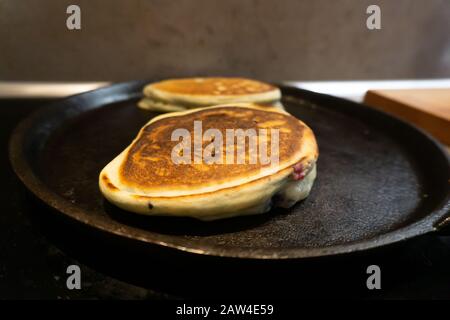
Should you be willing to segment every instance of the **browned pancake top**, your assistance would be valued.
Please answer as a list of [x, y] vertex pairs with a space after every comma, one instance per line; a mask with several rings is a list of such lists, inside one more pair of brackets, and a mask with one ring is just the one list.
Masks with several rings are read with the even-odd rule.
[[[192, 153], [191, 160], [193, 160], [193, 129], [195, 120], [201, 120], [203, 133], [210, 128], [218, 129], [222, 134], [225, 145], [226, 129], [259, 129], [266, 128], [269, 133], [271, 128], [279, 128], [279, 163], [291, 159], [293, 154], [299, 150], [304, 129], [304, 125], [294, 117], [285, 114], [241, 107], [219, 107], [217, 108], [205, 109], [182, 115], [163, 118], [147, 125], [143, 129], [140, 136], [130, 148], [120, 168], [120, 176], [122, 183], [135, 187], [146, 189], [168, 190], [174, 187], [181, 189], [198, 185], [207, 186], [259, 173], [260, 168], [271, 164], [262, 165], [259, 161], [255, 164], [249, 164], [248, 156], [244, 164], [198, 164], [173, 164], [171, 157], [172, 150], [180, 141], [171, 141], [172, 132], [178, 128], [184, 128], [191, 132], [191, 147]], [[266, 147], [270, 156], [270, 132], [267, 136], [269, 142]], [[202, 142], [203, 148], [211, 143], [211, 139]], [[249, 140], [246, 138], [246, 155], [248, 155]], [[222, 155], [225, 163], [225, 147], [223, 147]]]
[[168, 80], [153, 84], [153, 88], [171, 93], [194, 95], [243, 95], [263, 93], [274, 90], [276, 87], [265, 83], [253, 80], [241, 78], [232, 78], [212, 77], [210, 78], [192, 78]]

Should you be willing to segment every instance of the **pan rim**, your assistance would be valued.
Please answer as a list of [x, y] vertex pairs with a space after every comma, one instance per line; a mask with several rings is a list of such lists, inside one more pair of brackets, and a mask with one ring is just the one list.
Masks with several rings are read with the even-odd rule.
[[[206, 248], [191, 247], [174, 242], [167, 242], [160, 239], [166, 236], [151, 232], [144, 236], [131, 235], [119, 228], [109, 229], [103, 218], [89, 215], [86, 210], [79, 208], [53, 191], [35, 174], [33, 169], [22, 154], [26, 133], [40, 117], [51, 111], [63, 101], [82, 96], [87, 97], [92, 94], [100, 94], [104, 91], [113, 90], [120, 87], [137, 86], [150, 82], [147, 80], [118, 83], [65, 98], [33, 112], [20, 122], [14, 130], [9, 140], [9, 159], [14, 172], [29, 191], [47, 205], [64, 216], [89, 227], [123, 238], [182, 252], [209, 256], [265, 260], [300, 259], [339, 255], [364, 251], [396, 243], [438, 230], [437, 225], [443, 220], [447, 219], [450, 211], [450, 190], [443, 201], [437, 205], [435, 209], [417, 221], [394, 230], [364, 240], [322, 247], [294, 248], [285, 248], [281, 249], [269, 248], [254, 249], [240, 252], [231, 247], [210, 245]], [[427, 133], [413, 125], [394, 116], [359, 103], [336, 97], [317, 93], [313, 94], [320, 96], [325, 96], [348, 103], [356, 104], [360, 107], [375, 113], [383, 114], [424, 136], [428, 142], [449, 163], [450, 157], [441, 144]], [[278, 85], [283, 90], [314, 93], [313, 92], [286, 85]], [[126, 226], [131, 229], [141, 230], [133, 226]]]

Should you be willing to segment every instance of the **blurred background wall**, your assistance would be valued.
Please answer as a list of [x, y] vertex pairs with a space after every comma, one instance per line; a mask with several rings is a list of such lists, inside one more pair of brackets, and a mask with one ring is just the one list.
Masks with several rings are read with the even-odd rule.
[[[274, 80], [376, 79], [450, 77], [450, 0], [387, 0], [383, 1], [347, 0], [283, 0], [279, 1], [271, 0], [107, 0], [0, 0], [0, 80], [74, 80], [125, 80], [142, 78], [193, 75], [239, 75]], [[382, 29], [373, 31], [366, 29], [366, 9], [371, 3], [381, 6]], [[71, 4], [80, 5], [82, 30], [70, 32], [66, 27], [66, 7]]]

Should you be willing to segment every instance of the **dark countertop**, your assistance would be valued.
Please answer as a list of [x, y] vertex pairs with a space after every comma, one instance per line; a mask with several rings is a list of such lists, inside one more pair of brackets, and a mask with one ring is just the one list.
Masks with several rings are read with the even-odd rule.
[[[71, 227], [30, 196], [15, 176], [9, 164], [7, 149], [9, 136], [18, 121], [34, 110], [49, 102], [44, 100], [0, 100], [0, 117], [2, 124], [0, 131], [0, 139], [3, 151], [0, 160], [3, 168], [0, 172], [2, 201], [0, 219], [0, 299], [156, 299], [194, 297], [212, 298], [217, 297], [321, 297], [404, 298], [427, 298], [450, 299], [450, 237], [429, 235], [392, 248], [378, 250], [359, 256], [346, 256], [333, 259], [267, 266], [253, 263], [233, 262], [232, 265], [197, 263], [182, 265], [156, 257], [142, 256], [115, 245], [112, 241], [97, 241], [96, 237], [88, 232]], [[382, 271], [382, 289], [378, 291], [366, 290], [366, 269], [369, 264], [378, 264]], [[82, 272], [82, 290], [68, 290], [66, 286], [66, 268], [73, 264], [79, 265]]]
[[67, 266], [79, 263], [56, 247], [43, 235], [42, 231], [30, 217], [30, 213], [37, 214], [40, 209], [25, 206], [29, 203], [28, 195], [14, 174], [9, 163], [7, 150], [9, 137], [16, 124], [25, 116], [40, 106], [50, 102], [45, 100], [0, 100], [0, 117], [3, 121], [0, 131], [0, 141], [2, 147], [1, 162], [3, 168], [0, 172], [3, 183], [1, 187], [2, 201], [2, 206], [0, 218], [0, 299], [34, 299], [38, 298], [49, 299], [108, 298], [122, 298], [126, 299], [145, 298], [150, 291], [116, 280], [85, 266], [81, 266], [84, 285], [83, 290], [68, 290], [65, 283]]

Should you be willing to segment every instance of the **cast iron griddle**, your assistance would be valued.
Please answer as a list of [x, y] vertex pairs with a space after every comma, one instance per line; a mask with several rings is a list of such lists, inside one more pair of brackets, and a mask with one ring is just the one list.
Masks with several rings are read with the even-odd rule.
[[14, 133], [10, 145], [10, 158], [15, 171], [27, 188], [46, 203], [68, 217], [93, 227], [146, 245], [198, 254], [229, 257], [272, 259], [313, 257], [364, 250], [392, 243], [436, 230], [447, 223], [450, 205], [449, 186], [450, 172], [448, 156], [433, 139], [417, 129], [391, 116], [350, 101], [289, 87], [282, 87], [283, 103], [288, 111], [308, 124], [316, 134], [320, 150], [317, 179], [309, 197], [289, 210], [274, 209], [267, 214], [209, 222], [203, 222], [187, 218], [141, 216], [123, 211], [109, 204], [102, 196], [98, 188], [98, 176], [101, 169], [129, 144], [143, 125], [157, 114], [138, 109], [136, 103], [146, 82], [140, 81], [115, 85], [68, 98], [40, 111], [21, 123]]

